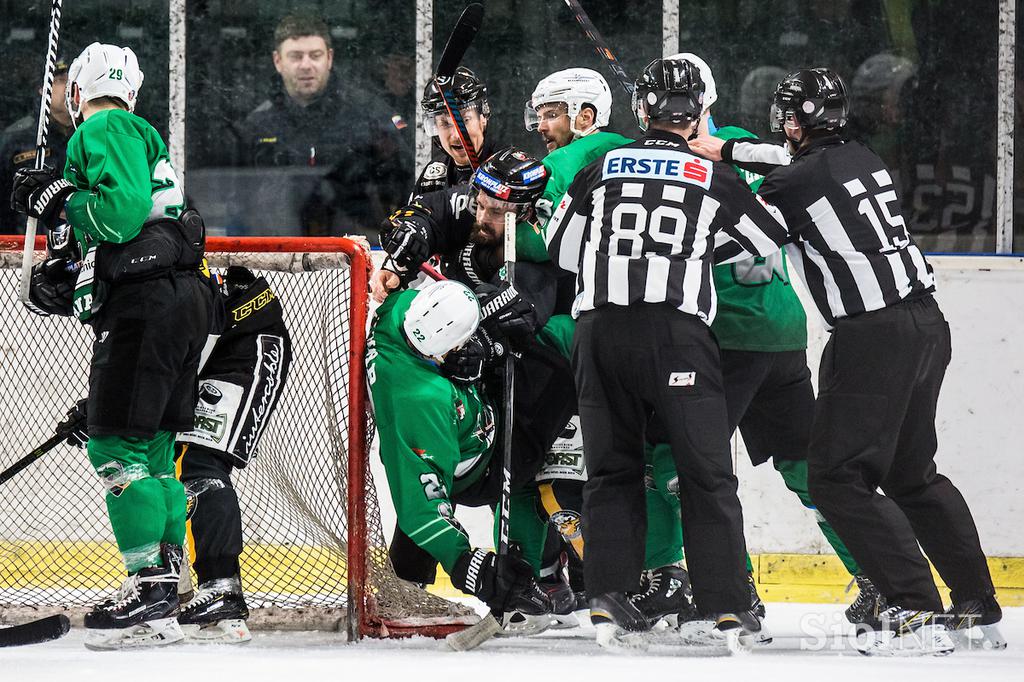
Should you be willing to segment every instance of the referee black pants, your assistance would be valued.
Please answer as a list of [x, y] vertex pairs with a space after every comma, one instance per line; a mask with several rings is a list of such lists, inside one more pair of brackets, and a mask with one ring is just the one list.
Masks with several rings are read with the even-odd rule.
[[906, 608], [939, 611], [942, 603], [920, 544], [951, 591], [954, 602], [995, 593], [973, 518], [962, 495], [946, 477], [937, 473], [934, 459], [937, 447], [935, 424], [937, 398], [951, 354], [949, 326], [931, 295], [838, 321], [821, 358], [818, 395], [808, 457], [810, 495], [871, 580], [890, 602]]
[[583, 495], [583, 530], [587, 553], [584, 570], [588, 595], [639, 590], [645, 550], [646, 516], [644, 477], [644, 438], [648, 420], [655, 411], [666, 430], [679, 475], [684, 545], [697, 608], [706, 613], [735, 612], [749, 608], [742, 515], [730, 453], [726, 406], [717, 344], [705, 323], [664, 304], [639, 304], [628, 307], [609, 305], [581, 314], [575, 333], [573, 359], [588, 475]]

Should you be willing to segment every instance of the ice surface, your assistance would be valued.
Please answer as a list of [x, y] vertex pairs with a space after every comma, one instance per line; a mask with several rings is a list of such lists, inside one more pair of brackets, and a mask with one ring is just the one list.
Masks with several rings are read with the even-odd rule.
[[446, 652], [439, 641], [420, 638], [401, 641], [366, 641], [348, 646], [340, 634], [256, 632], [248, 645], [175, 645], [159, 650], [94, 653], [83, 648], [83, 630], [75, 629], [60, 641], [29, 647], [0, 650], [0, 679], [22, 682], [59, 681], [210, 680], [217, 682], [319, 682], [328, 680], [343, 682], [576, 682], [675, 682], [683, 680], [723, 680], [729, 682], [807, 681], [816, 682], [873, 682], [878, 679], [977, 680], [1021, 680], [1024, 675], [1024, 608], [1006, 608], [1001, 628], [1011, 645], [1004, 651], [959, 651], [946, 658], [870, 659], [857, 654], [843, 635], [842, 607], [833, 605], [769, 603], [766, 624], [777, 638], [771, 646], [733, 658], [708, 657], [699, 650], [656, 647], [656, 653], [638, 656], [613, 656], [598, 649], [591, 628], [549, 632], [531, 639], [495, 639], [471, 653]]

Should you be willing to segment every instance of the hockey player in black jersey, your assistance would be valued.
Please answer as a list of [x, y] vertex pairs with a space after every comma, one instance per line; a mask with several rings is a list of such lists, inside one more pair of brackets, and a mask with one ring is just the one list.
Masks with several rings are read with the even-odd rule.
[[222, 283], [226, 321], [199, 375], [199, 399], [195, 409], [194, 429], [177, 436], [176, 452], [181, 482], [185, 485], [191, 539], [194, 550], [193, 564], [198, 578], [198, 590], [190, 601], [182, 604], [178, 620], [187, 640], [239, 643], [252, 639], [245, 621], [249, 614], [242, 590], [239, 561], [243, 546], [241, 515], [238, 498], [231, 482], [231, 472], [249, 465], [281, 395], [291, 361], [291, 340], [285, 325], [281, 303], [264, 277], [257, 277], [244, 267], [229, 267]]
[[[420, 104], [424, 114], [426, 132], [432, 137], [432, 158], [418, 175], [410, 199], [426, 193], [445, 189], [470, 181], [473, 170], [456, 128], [447, 111], [444, 98], [432, 79], [427, 85]], [[490, 109], [486, 84], [467, 67], [459, 67], [454, 74], [452, 88], [456, 106], [460, 111], [470, 138], [479, 159], [486, 159], [503, 146], [486, 134], [490, 115]]]
[[[879, 619], [887, 634], [869, 639], [864, 653], [890, 654], [913, 647], [924, 653], [948, 653], [954, 647], [945, 626], [958, 630], [981, 624], [993, 645], [1006, 646], [994, 625], [1002, 616], [971, 512], [955, 485], [936, 471], [936, 403], [951, 351], [950, 330], [933, 295], [935, 283], [931, 267], [907, 231], [891, 171], [873, 151], [841, 136], [850, 112], [846, 87], [839, 75], [825, 67], [792, 72], [778, 85], [769, 116], [773, 132], [783, 132], [792, 161], [784, 166], [777, 149], [749, 140], [730, 141], [720, 150], [737, 164], [770, 172], [757, 194], [784, 214], [793, 243], [787, 249], [831, 332], [821, 363], [809, 459], [809, 489], [819, 508], [889, 605]], [[922, 549], [951, 590], [952, 606], [944, 618], [940, 598]]]

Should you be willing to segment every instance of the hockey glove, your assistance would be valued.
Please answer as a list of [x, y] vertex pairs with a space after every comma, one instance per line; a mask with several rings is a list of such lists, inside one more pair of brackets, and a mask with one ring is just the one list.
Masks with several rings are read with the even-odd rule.
[[78, 242], [75, 238], [73, 229], [69, 223], [61, 222], [47, 232], [47, 259], [64, 259], [70, 261], [81, 261], [81, 253]]
[[419, 268], [430, 256], [430, 247], [423, 227], [407, 217], [396, 212], [386, 222], [380, 238], [381, 246], [388, 255], [384, 267], [397, 273], [403, 281], [403, 285], [415, 277]]
[[488, 284], [481, 285], [475, 290], [481, 302], [482, 318], [480, 326], [495, 336], [510, 337], [532, 336], [538, 329], [538, 317], [533, 304], [523, 298], [513, 285], [506, 283], [499, 287]]
[[38, 219], [49, 227], [54, 226], [68, 196], [76, 190], [72, 184], [55, 174], [52, 168], [45, 166], [41, 169], [19, 168], [15, 173], [11, 198], [12, 210]]
[[506, 347], [503, 343], [494, 341], [485, 329], [478, 329], [462, 347], [447, 353], [441, 367], [442, 374], [455, 383], [464, 384], [471, 384], [480, 380], [486, 367], [493, 365], [505, 355]]
[[78, 269], [78, 264], [63, 258], [46, 260], [33, 266], [30, 283], [28, 308], [33, 313], [44, 316], [49, 315], [71, 316], [73, 312], [72, 307], [73, 298]]
[[57, 433], [68, 431], [66, 443], [78, 448], [86, 448], [89, 439], [87, 425], [87, 399], [81, 399], [69, 409], [64, 420], [58, 423], [57, 429]]
[[475, 549], [463, 553], [456, 562], [451, 574], [452, 584], [465, 593], [473, 595], [488, 605], [492, 611], [503, 612], [513, 610], [510, 606], [519, 602], [519, 598], [531, 589], [533, 581], [532, 569], [522, 558], [510, 554], [499, 556], [492, 552], [481, 549]]

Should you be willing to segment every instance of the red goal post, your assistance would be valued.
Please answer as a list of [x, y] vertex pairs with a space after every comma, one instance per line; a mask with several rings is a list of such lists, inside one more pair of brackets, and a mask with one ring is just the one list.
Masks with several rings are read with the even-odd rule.
[[[209, 237], [206, 249], [212, 270], [239, 263], [265, 275], [282, 302], [293, 341], [294, 357], [287, 385], [253, 463], [233, 476], [243, 512], [242, 580], [252, 611], [252, 628], [344, 629], [351, 640], [364, 636], [444, 635], [476, 620], [469, 610], [429, 594], [396, 577], [388, 559], [369, 459], [372, 436], [364, 363], [371, 265], [368, 244], [351, 238]], [[83, 453], [63, 444], [3, 486], [8, 509], [0, 511], [0, 623], [34, 617], [47, 610], [65, 610], [74, 617], [119, 583], [123, 573], [102, 504], [102, 490]], [[56, 422], [74, 401], [84, 396], [89, 354], [88, 328], [68, 318], [33, 316], [18, 300], [22, 237], [0, 237], [0, 336], [5, 372], [0, 389], [0, 470], [8, 466], [51, 435]], [[37, 259], [41, 259], [46, 240], [36, 239]]]

